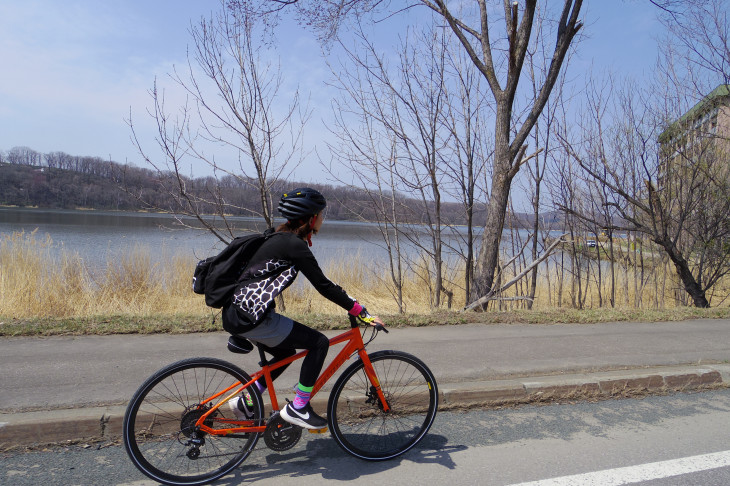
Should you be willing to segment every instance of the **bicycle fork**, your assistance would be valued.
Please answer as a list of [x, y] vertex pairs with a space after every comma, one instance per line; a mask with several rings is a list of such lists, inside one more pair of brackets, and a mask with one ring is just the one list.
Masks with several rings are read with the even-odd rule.
[[363, 363], [365, 372], [371, 385], [368, 394], [368, 403], [377, 396], [381, 406], [382, 411], [386, 413], [390, 412], [390, 406], [386, 398], [374, 368], [364, 348], [359, 351], [359, 356]]

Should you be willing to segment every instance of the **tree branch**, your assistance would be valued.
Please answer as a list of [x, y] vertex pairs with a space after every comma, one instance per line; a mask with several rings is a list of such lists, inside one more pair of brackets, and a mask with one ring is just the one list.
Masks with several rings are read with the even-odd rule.
[[490, 300], [492, 300], [495, 295], [504, 291], [519, 281], [533, 269], [547, 258], [558, 245], [564, 242], [563, 238], [568, 234], [563, 234], [554, 241], [545, 251], [540, 257], [532, 262], [515, 277], [498, 289], [491, 291], [465, 307], [462, 311], [468, 311], [484, 304]]

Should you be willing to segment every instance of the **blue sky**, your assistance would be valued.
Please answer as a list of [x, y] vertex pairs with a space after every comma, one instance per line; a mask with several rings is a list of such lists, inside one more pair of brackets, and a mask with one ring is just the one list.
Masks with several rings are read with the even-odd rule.
[[[218, 1], [188, 0], [130, 0], [119, 2], [92, 0], [6, 0], [0, 3], [0, 58], [3, 68], [0, 74], [0, 150], [7, 151], [15, 146], [27, 146], [39, 152], [61, 151], [74, 155], [88, 155], [143, 165], [130, 139], [130, 130], [126, 122], [131, 110], [138, 130], [151, 134], [153, 129], [144, 112], [151, 105], [148, 92], [157, 76], [162, 84], [173, 67], [186, 65], [186, 49], [190, 42], [189, 25], [218, 6]], [[581, 48], [572, 73], [579, 78], [591, 64], [597, 70], [610, 69], [639, 76], [654, 64], [656, 56], [657, 13], [647, 0], [587, 0], [584, 5], [585, 33], [588, 37]], [[322, 142], [323, 124], [330, 116], [329, 94], [324, 84], [329, 74], [314, 37], [309, 33], [293, 28], [288, 31], [285, 50], [281, 50], [282, 63], [287, 69], [288, 83], [297, 83], [304, 96], [311, 96], [312, 118], [308, 128], [306, 141], [308, 150], [327, 151]], [[294, 175], [305, 181], [325, 180], [326, 176], [312, 155]]]

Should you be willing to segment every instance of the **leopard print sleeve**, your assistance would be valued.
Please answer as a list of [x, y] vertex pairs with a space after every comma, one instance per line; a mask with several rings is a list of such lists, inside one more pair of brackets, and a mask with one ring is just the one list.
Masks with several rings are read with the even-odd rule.
[[259, 321], [274, 303], [275, 298], [294, 281], [298, 273], [295, 267], [285, 260], [269, 260], [251, 266], [243, 275], [241, 284], [233, 295], [233, 305], [238, 306], [254, 324]]

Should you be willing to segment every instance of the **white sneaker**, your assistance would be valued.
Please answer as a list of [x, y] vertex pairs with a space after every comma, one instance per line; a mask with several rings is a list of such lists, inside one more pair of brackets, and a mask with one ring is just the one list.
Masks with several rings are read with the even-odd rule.
[[254, 416], [253, 402], [248, 392], [244, 392], [243, 396], [235, 397], [227, 401], [227, 404], [238, 420], [251, 420]]

